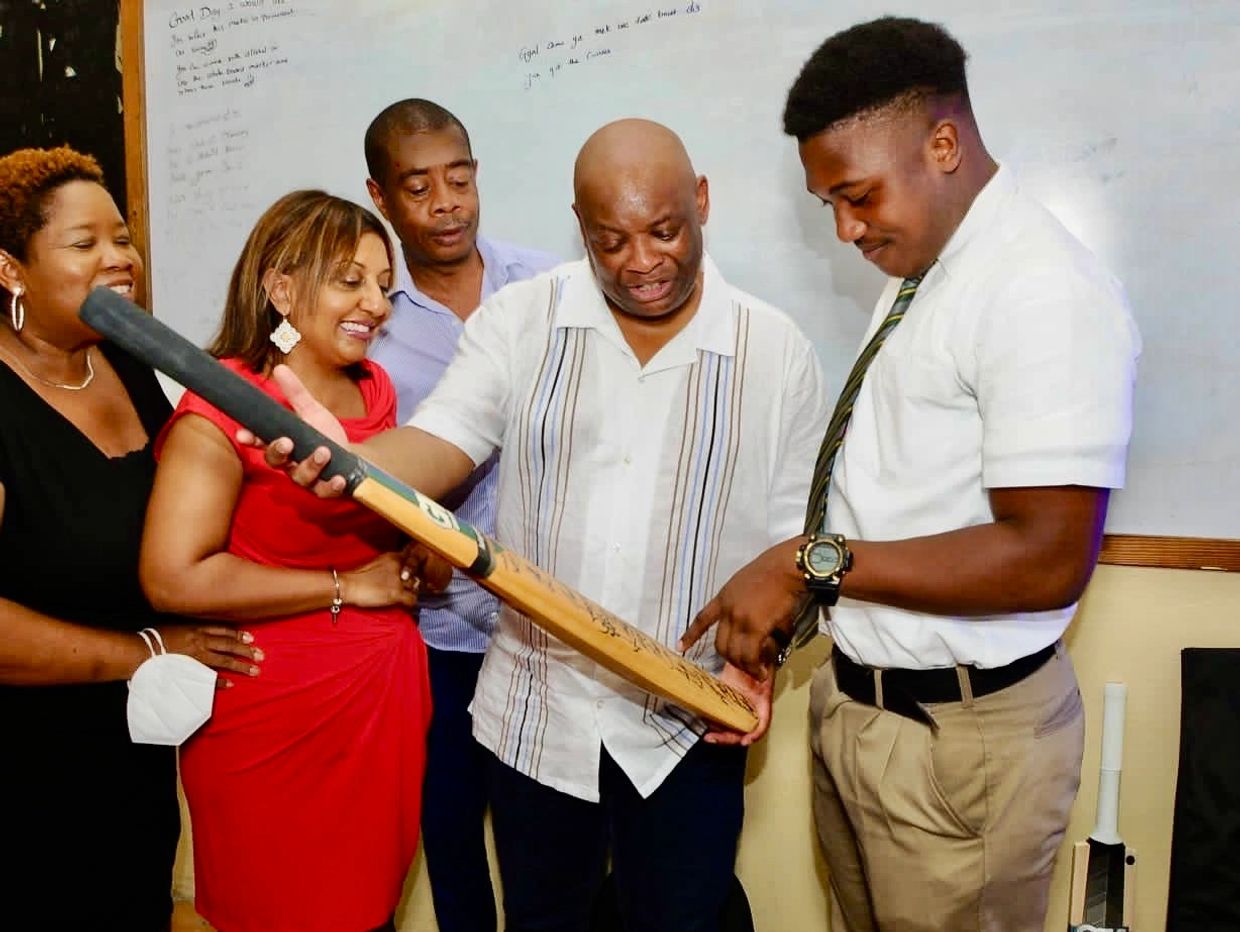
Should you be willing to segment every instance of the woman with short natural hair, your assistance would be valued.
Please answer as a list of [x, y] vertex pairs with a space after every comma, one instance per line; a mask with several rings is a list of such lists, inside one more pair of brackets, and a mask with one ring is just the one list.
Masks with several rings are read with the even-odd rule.
[[141, 275], [142, 263], [94, 159], [64, 147], [20, 150], [0, 158], [0, 384], [0, 798], [4, 806], [0, 836], [0, 925], [17, 930], [76, 927], [154, 932], [170, 922], [172, 870], [179, 830], [174, 749], [133, 743], [127, 730], [127, 681], [150, 654], [145, 640], [155, 631], [167, 650], [248, 674], [256, 653], [234, 627], [202, 628], [159, 616], [141, 594], [137, 566], [143, 519], [155, 469], [150, 445], [171, 412], [151, 370], [106, 341], [77, 318], [78, 308], [93, 287], [104, 286], [132, 299]]

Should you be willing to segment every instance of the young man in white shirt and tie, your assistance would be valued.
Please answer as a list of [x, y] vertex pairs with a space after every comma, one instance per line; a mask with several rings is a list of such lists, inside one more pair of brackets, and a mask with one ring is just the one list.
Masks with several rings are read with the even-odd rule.
[[838, 236], [891, 277], [820, 450], [804, 531], [773, 547], [733, 577], [696, 620], [685, 645], [716, 623], [720, 653], [757, 676], [770, 676], [802, 629], [821, 619], [835, 646], [813, 687], [814, 813], [844, 928], [851, 932], [1041, 932], [1053, 862], [1079, 782], [1084, 720], [1075, 675], [1059, 640], [1096, 563], [1109, 491], [1122, 486], [1139, 340], [1119, 286], [1094, 258], [987, 153], [971, 110], [961, 45], [937, 25], [888, 17], [838, 33], [815, 51], [788, 94], [784, 129], [798, 139], [808, 190], [833, 210]]

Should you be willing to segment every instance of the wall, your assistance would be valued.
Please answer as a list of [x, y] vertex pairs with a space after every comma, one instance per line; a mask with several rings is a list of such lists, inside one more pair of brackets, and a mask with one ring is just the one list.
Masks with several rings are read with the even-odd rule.
[[[1066, 639], [1081, 682], [1087, 713], [1086, 747], [1081, 788], [1055, 871], [1046, 931], [1061, 932], [1066, 926], [1070, 843], [1087, 835], [1093, 826], [1097, 786], [1102, 685], [1111, 679], [1129, 684], [1125, 755], [1121, 794], [1120, 830], [1138, 855], [1135, 932], [1156, 932], [1164, 927], [1179, 735], [1179, 650], [1189, 646], [1240, 646], [1240, 575], [1102, 566], [1097, 571]], [[747, 813], [737, 867], [748, 892], [759, 932], [795, 932], [828, 929], [825, 873], [810, 819], [810, 766], [807, 711], [810, 675], [827, 650], [823, 641], [794, 659], [780, 676], [772, 734], [751, 755], [747, 791]], [[435, 932], [424, 868], [420, 857], [407, 885], [398, 923], [399, 932]], [[177, 895], [192, 896], [192, 879], [185, 845], [177, 869]]]

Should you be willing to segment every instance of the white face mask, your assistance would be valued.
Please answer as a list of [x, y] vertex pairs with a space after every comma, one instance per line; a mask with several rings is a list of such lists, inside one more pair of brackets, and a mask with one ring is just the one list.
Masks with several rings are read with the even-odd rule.
[[[138, 632], [146, 642], [152, 656], [140, 665], [129, 682], [127, 716], [131, 740], [135, 743], [176, 746], [184, 742], [211, 716], [217, 677], [216, 672], [188, 655], [166, 653], [160, 634], [152, 627]], [[157, 653], [152, 637], [160, 649]]]

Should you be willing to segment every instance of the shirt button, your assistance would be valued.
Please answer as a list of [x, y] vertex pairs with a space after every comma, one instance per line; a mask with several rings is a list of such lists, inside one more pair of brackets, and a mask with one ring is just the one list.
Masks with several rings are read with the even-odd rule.
[[600, 699], [596, 701], [596, 706], [599, 711], [603, 710], [605, 704], [604, 700]]
[[612, 548], [614, 552], [620, 552], [621, 550], [621, 546], [619, 543], [615, 543]]
[[627, 466], [632, 464], [632, 459], [630, 455], [626, 455], [623, 460], [624, 464]]

